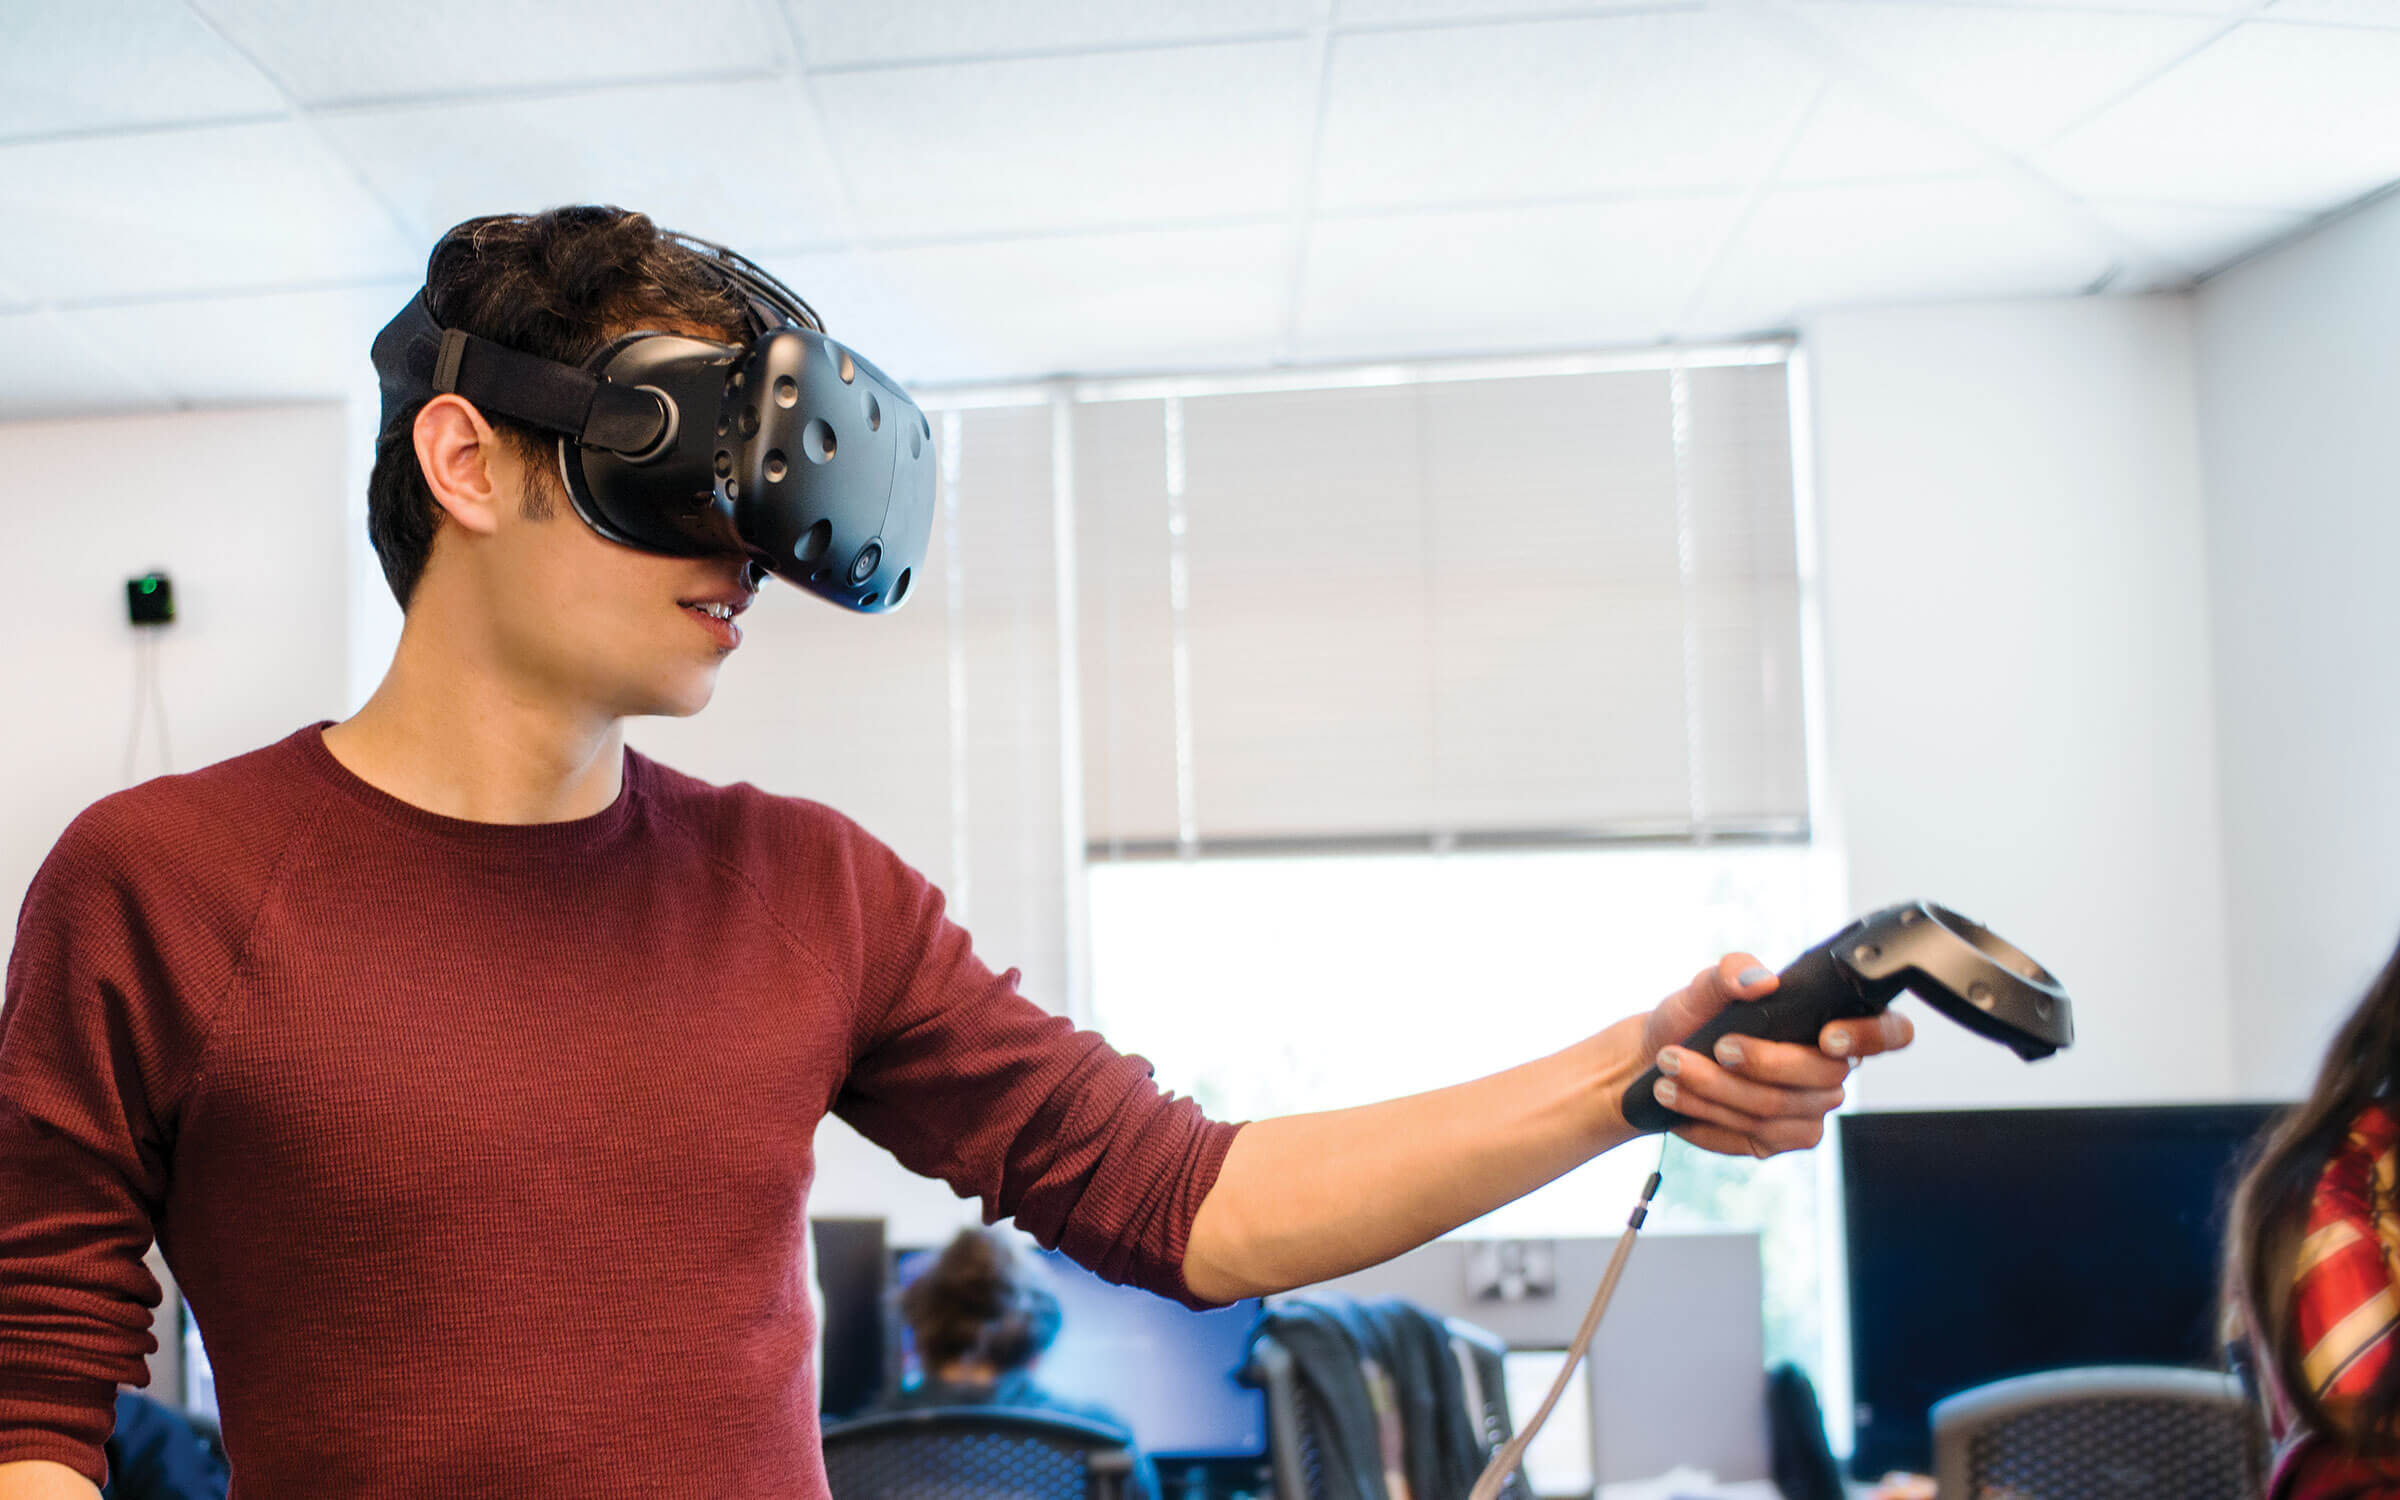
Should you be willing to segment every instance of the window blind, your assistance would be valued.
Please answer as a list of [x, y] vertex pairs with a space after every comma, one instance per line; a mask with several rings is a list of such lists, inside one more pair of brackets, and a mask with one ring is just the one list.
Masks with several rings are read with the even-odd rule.
[[1077, 407], [1074, 442], [1086, 827], [1094, 856], [1806, 836], [1807, 802], [1786, 365], [1782, 361], [1106, 399]]

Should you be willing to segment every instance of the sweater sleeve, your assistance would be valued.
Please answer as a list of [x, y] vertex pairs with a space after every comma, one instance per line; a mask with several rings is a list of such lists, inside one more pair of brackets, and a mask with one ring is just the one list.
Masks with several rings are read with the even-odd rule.
[[196, 1050], [157, 939], [89, 812], [63, 838], [38, 872], [22, 908], [0, 1008], [0, 1462], [41, 1459], [62, 1463], [101, 1484], [117, 1385], [146, 1383], [152, 1314], [162, 1291], [142, 1261], [166, 1184], [169, 1114], [176, 1105], [178, 1061]]
[[834, 1111], [912, 1169], [981, 1199], [987, 1221], [1011, 1216], [1045, 1246], [1058, 1249], [1110, 1281], [1130, 1283], [1200, 1308], [1182, 1273], [1192, 1220], [1216, 1178], [1238, 1126], [1208, 1120], [1194, 1101], [1162, 1091], [1148, 1065], [1031, 1003], [1018, 992], [1018, 970], [996, 974], [974, 954], [967, 932], [946, 916], [943, 894], [880, 843], [848, 824], [850, 873], [859, 911], [858, 1016], [851, 1069]]

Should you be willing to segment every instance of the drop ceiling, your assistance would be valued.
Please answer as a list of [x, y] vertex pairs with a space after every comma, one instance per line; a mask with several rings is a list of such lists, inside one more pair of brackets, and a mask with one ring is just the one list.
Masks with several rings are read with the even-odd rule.
[[844, 335], [908, 381], [928, 383], [1709, 340], [1783, 329], [1830, 305], [2179, 289], [2400, 180], [2400, 0], [2121, 0], [2106, 6], [1821, 0], [1602, 5], [1520, 0], [763, 0], [423, 0], [372, 7], [285, 0], [0, 0], [0, 417], [347, 395], [364, 382], [366, 339], [412, 287], [433, 237], [470, 214], [608, 200], [747, 250], [795, 283]]

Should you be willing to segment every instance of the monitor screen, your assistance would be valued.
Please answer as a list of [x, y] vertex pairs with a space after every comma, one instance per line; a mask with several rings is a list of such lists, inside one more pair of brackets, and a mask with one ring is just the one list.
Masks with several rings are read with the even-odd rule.
[[[1061, 1304], [1060, 1335], [1031, 1370], [1041, 1386], [1063, 1400], [1108, 1410], [1131, 1430], [1139, 1447], [1156, 1459], [1250, 1458], [1266, 1451], [1264, 1395], [1237, 1380], [1261, 1304], [1250, 1299], [1221, 1310], [1197, 1312], [1138, 1289], [1109, 1284], [1056, 1252], [1026, 1250], [1020, 1259]], [[920, 1249], [895, 1256], [892, 1295], [932, 1264], [939, 1252]], [[897, 1330], [900, 1381], [905, 1387], [922, 1378], [906, 1328]]]
[[1929, 1408], [1941, 1398], [2005, 1377], [2058, 1368], [2104, 1364], [2221, 1365], [2216, 1304], [2225, 1207], [2237, 1158], [2280, 1106], [2225, 1106], [1852, 1114], [1838, 1117], [1845, 1208], [1856, 1436], [1851, 1472], [1862, 1478], [1931, 1468]]

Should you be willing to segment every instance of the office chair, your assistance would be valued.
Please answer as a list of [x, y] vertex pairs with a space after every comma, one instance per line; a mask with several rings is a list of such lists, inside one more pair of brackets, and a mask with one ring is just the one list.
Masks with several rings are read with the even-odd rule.
[[927, 1408], [862, 1416], [825, 1428], [823, 1446], [832, 1500], [990, 1500], [1136, 1500], [1127, 1435], [1113, 1426], [1059, 1413], [988, 1406]]
[[2204, 1371], [2162, 1367], [2112, 1366], [2061, 1370], [2002, 1380], [1949, 1397], [1931, 1408], [1938, 1500], [1984, 1500], [1997, 1495], [2037, 1500], [2138, 1500], [2171, 1496], [2179, 1500], [2245, 1500], [2252, 1494], [2248, 1418], [2235, 1378]]

